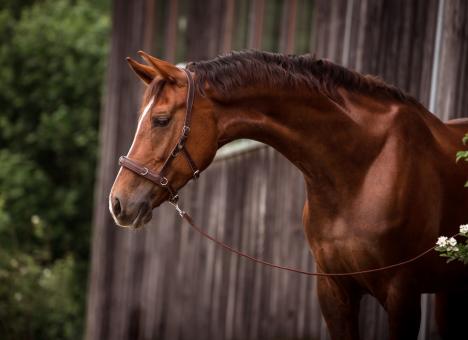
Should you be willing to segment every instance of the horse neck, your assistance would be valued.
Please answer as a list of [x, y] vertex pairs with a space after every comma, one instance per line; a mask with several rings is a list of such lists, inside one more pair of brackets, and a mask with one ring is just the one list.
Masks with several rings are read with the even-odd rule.
[[253, 139], [270, 145], [281, 153], [302, 171], [309, 189], [317, 195], [321, 195], [321, 202], [325, 202], [327, 197], [329, 201], [324, 204], [339, 204], [339, 193], [346, 194], [346, 187], [350, 190], [359, 183], [361, 177], [377, 151], [378, 145], [374, 138], [364, 132], [362, 128], [347, 114], [346, 109], [322, 94], [297, 91], [281, 91], [268, 93], [264, 90], [244, 90], [241, 95], [231, 95], [229, 100], [216, 100], [219, 106], [215, 110], [217, 114], [219, 145], [241, 138]]

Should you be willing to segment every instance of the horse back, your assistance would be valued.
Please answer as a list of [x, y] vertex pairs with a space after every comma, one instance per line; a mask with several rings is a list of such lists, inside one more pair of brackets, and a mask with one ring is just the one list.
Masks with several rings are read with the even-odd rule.
[[449, 129], [457, 131], [457, 132], [468, 133], [468, 118], [456, 118], [458, 119], [453, 119], [446, 122], [445, 123], [445, 124]]

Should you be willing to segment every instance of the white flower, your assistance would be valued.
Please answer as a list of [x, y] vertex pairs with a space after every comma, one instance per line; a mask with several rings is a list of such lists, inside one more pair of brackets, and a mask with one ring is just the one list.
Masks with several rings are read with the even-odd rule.
[[464, 234], [468, 234], [468, 224], [463, 224], [465, 225], [460, 225], [460, 233]]
[[15, 300], [20, 301], [22, 300], [22, 294], [18, 292], [17, 291], [14, 295]]
[[39, 216], [37, 215], [32, 215], [31, 218], [31, 223], [35, 225], [36, 225], [40, 224], [41, 220]]
[[440, 236], [437, 241], [436, 244], [437, 246], [442, 247], [446, 247], [448, 245], [447, 242], [448, 238], [444, 236]]
[[451, 237], [451, 238], [447, 240], [449, 241], [447, 241], [449, 245], [453, 247], [457, 245], [457, 242], [455, 238]]

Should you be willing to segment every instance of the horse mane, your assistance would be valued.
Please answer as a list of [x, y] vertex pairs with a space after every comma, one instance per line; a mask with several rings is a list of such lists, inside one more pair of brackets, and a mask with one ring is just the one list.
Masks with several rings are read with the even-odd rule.
[[305, 86], [311, 89], [320, 91], [335, 101], [342, 103], [343, 99], [337, 90], [341, 87], [354, 92], [360, 92], [378, 97], [421, 105], [417, 100], [394, 86], [387, 84], [376, 76], [364, 75], [328, 61], [318, 59], [309, 54], [301, 55], [288, 55], [251, 50], [232, 52], [206, 61], [192, 62], [187, 65], [188, 69], [195, 72], [197, 89], [203, 95], [204, 84], [208, 83], [218, 93], [228, 98], [234, 89], [254, 84], [291, 89]]

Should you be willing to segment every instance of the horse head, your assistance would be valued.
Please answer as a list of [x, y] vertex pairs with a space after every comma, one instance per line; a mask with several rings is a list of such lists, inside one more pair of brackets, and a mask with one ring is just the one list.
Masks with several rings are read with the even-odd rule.
[[127, 58], [129, 65], [146, 86], [136, 130], [133, 141], [127, 155], [120, 158], [121, 167], [110, 192], [109, 201], [110, 210], [117, 225], [138, 228], [151, 220], [153, 209], [168, 200], [176, 204], [178, 190], [184, 186], [190, 179], [198, 177], [200, 171], [206, 168], [211, 162], [217, 150], [217, 134], [216, 121], [212, 106], [208, 100], [196, 94], [192, 73], [185, 69], [181, 69], [165, 61], [160, 60], [140, 51], [140, 55], [148, 65], [141, 64], [130, 58]]

